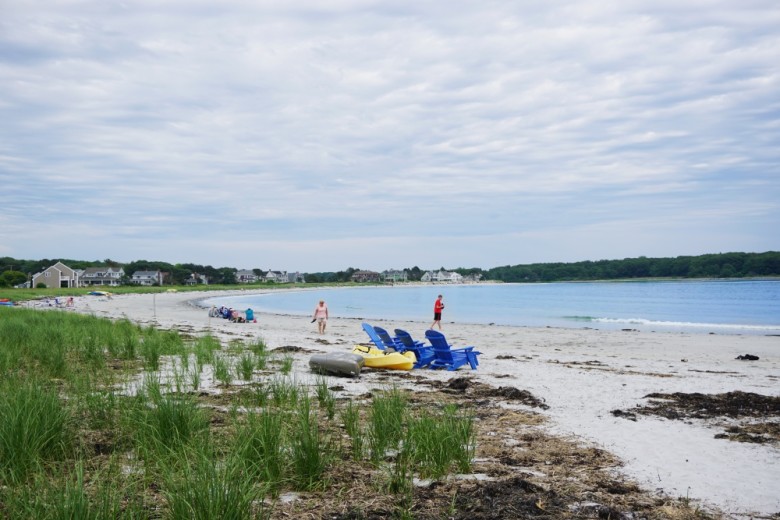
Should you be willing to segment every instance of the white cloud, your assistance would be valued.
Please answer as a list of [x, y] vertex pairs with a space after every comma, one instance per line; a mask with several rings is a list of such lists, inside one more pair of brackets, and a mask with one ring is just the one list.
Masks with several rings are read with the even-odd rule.
[[[158, 2], [18, 2], [5, 7], [0, 29], [0, 195], [4, 215], [0, 249], [8, 257], [144, 258], [226, 265], [265, 265], [264, 257], [305, 270], [337, 270], [356, 263], [368, 268], [421, 264], [490, 266], [532, 261], [622, 257], [635, 250], [654, 256], [729, 250], [780, 249], [766, 222], [778, 222], [780, 143], [780, 34], [780, 8], [772, 2], [590, 2], [534, 4], [503, 2], [341, 2], [277, 4], [235, 1], [219, 3], [168, 1]], [[691, 227], [662, 227], [661, 222], [695, 220]], [[534, 230], [533, 243], [511, 237]], [[384, 252], [363, 251], [368, 239]], [[629, 247], [627, 237], [640, 237], [641, 245]], [[65, 241], [54, 228], [72, 229]]]

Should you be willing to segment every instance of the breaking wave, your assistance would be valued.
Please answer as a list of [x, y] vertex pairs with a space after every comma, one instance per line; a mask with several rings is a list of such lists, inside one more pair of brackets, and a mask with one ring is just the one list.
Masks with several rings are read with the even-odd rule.
[[673, 329], [719, 329], [753, 331], [780, 331], [780, 325], [766, 325], [744, 324], [722, 323], [708, 323], [686, 322], [667, 321], [653, 320], [641, 318], [615, 318], [583, 316], [566, 316], [566, 320], [605, 324], [624, 325], [636, 325], [648, 328], [653, 327]]

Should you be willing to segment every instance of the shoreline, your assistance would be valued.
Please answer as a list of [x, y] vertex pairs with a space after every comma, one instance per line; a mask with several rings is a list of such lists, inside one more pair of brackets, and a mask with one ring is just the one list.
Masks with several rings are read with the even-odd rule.
[[[707, 321], [678, 321], [667, 316], [655, 318], [640, 318], [645, 314], [611, 315], [615, 310], [604, 310], [591, 316], [576, 310], [573, 314], [549, 315], [543, 317], [525, 309], [518, 309], [525, 318], [519, 320], [503, 315], [487, 315], [472, 311], [447, 322], [452, 324], [481, 326], [485, 325], [518, 328], [541, 328], [586, 329], [609, 331], [636, 331], [658, 333], [724, 335], [733, 336], [750, 335], [780, 337], [780, 323], [743, 323], [738, 320], [720, 323]], [[305, 316], [309, 314], [288, 308], [281, 311], [257, 300], [243, 303], [238, 301], [255, 296], [277, 295], [279, 290], [259, 289], [243, 289], [221, 293], [214, 292], [207, 296], [196, 298], [193, 305], [208, 308], [207, 300], [227, 299], [227, 302], [216, 302], [217, 306], [223, 305], [240, 310], [247, 306], [253, 307], [256, 312], [284, 316]], [[351, 316], [340, 316], [344, 318], [371, 320], [381, 320], [399, 314], [398, 321], [426, 323], [427, 318], [411, 317], [392, 306], [374, 317], [364, 308], [367, 302], [357, 299], [363, 307], [347, 307], [341, 312], [351, 313]], [[431, 284], [412, 283], [389, 286], [368, 286], [352, 287], [326, 286], [314, 288], [298, 287], [284, 290], [295, 292], [326, 292], [330, 290], [386, 290], [424, 287]], [[472, 283], [468, 284], [446, 284], [453, 288], [468, 286], [483, 286], [496, 285], [491, 283]], [[357, 316], [356, 308], [362, 308], [369, 316]], [[478, 321], [469, 320], [468, 316], [476, 316]], [[513, 283], [508, 285], [539, 285], [531, 284]], [[646, 310], [651, 316], [655, 309]], [[328, 299], [327, 294], [319, 295]]]
[[[473, 345], [482, 352], [478, 371], [462, 369], [453, 373], [427, 370], [411, 372], [442, 383], [461, 376], [496, 387], [512, 386], [529, 391], [548, 405], [546, 430], [601, 448], [619, 457], [625, 464], [617, 471], [637, 481], [643, 488], [673, 497], [687, 497], [735, 517], [768, 516], [780, 512], [776, 483], [780, 481], [780, 448], [775, 444], [748, 444], [714, 438], [723, 431], [722, 421], [704, 420], [677, 421], [648, 417], [630, 421], [610, 413], [646, 404], [648, 394], [677, 392], [711, 394], [738, 391], [777, 396], [780, 385], [780, 337], [770, 336], [621, 331], [449, 323], [443, 322], [443, 332], [454, 347]], [[353, 344], [368, 340], [359, 325], [361, 318], [330, 318], [325, 336], [318, 335], [308, 316], [257, 314], [258, 323], [238, 324], [207, 316], [206, 309], [194, 303], [213, 297], [246, 294], [245, 290], [224, 292], [135, 294], [77, 298], [76, 311], [115, 319], [126, 318], [137, 323], [181, 330], [193, 335], [212, 333], [223, 341], [263, 337], [270, 349], [293, 346], [302, 348], [306, 353], [296, 353], [293, 370], [301, 379], [312, 378], [307, 359], [311, 353], [351, 350]], [[356, 381], [333, 378], [354, 396], [386, 384], [386, 373], [366, 370]], [[389, 329], [404, 328], [421, 340], [425, 322], [375, 320], [371, 322]], [[397, 382], [420, 391], [427, 391], [408, 378]], [[737, 361], [736, 355], [757, 354], [759, 361]]]

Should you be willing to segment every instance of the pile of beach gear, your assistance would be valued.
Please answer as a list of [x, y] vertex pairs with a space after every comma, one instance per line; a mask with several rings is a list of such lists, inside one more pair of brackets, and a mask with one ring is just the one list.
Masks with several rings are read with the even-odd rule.
[[318, 373], [340, 376], [357, 377], [364, 367], [375, 369], [394, 370], [411, 370], [417, 368], [444, 368], [448, 370], [457, 370], [461, 365], [469, 364], [473, 370], [478, 366], [477, 356], [481, 353], [474, 350], [473, 346], [456, 349], [451, 348], [442, 334], [434, 331], [426, 331], [426, 338], [430, 344], [415, 340], [405, 331], [396, 328], [394, 337], [381, 328], [363, 322], [362, 326], [372, 343], [354, 345], [351, 352], [335, 352], [312, 355], [309, 361], [310, 369]]

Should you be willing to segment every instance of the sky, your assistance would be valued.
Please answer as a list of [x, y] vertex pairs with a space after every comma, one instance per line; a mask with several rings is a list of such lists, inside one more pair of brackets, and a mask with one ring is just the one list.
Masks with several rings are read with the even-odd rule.
[[263, 0], [0, 0], [0, 255], [21, 259], [138, 260], [308, 272], [360, 269], [490, 267], [532, 263], [780, 250], [780, 4], [775, 0], [590, 0], [569, 1], [349, 0], [271, 2]]

